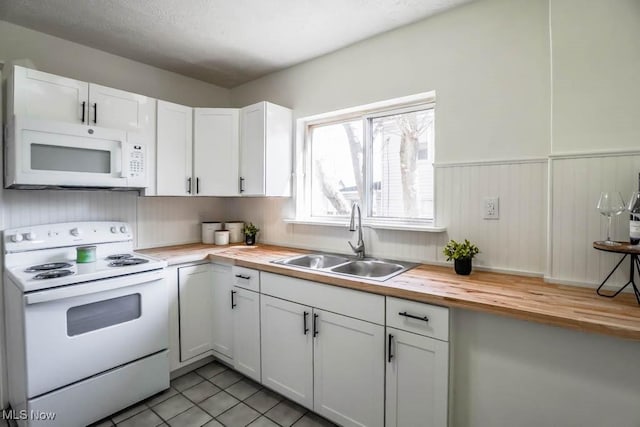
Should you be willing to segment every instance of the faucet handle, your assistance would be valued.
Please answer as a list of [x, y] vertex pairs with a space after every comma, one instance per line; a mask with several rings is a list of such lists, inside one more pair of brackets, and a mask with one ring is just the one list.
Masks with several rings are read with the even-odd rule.
[[355, 247], [354, 246], [351, 242], [352, 241], [348, 241], [348, 243], [354, 253], [357, 253], [358, 251], [359, 250]]

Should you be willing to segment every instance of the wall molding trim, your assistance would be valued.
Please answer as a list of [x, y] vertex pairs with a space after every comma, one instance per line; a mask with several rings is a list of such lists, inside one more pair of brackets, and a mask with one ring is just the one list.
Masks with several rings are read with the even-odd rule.
[[556, 153], [549, 155], [549, 159], [552, 160], [577, 159], [584, 158], [611, 157], [627, 156], [632, 155], [640, 155], [640, 149], [626, 149], [622, 150], [596, 150], [580, 152]]
[[549, 159], [546, 157], [540, 158], [532, 158], [510, 159], [498, 159], [479, 161], [446, 162], [434, 162], [433, 166], [437, 169], [440, 168], [461, 167], [484, 166], [509, 165], [520, 164], [526, 164], [547, 163]]

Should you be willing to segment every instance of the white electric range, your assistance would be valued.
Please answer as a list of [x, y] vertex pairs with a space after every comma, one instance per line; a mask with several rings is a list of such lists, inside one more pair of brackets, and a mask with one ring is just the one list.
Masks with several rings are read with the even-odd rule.
[[[168, 304], [164, 270], [166, 262], [134, 253], [132, 234], [127, 223], [110, 222], [81, 222], [43, 225], [6, 230], [4, 234], [4, 254], [5, 280], [4, 284], [9, 400], [18, 425], [81, 426], [89, 424], [169, 387], [168, 342]], [[95, 246], [95, 262], [76, 263], [77, 246]], [[55, 413], [55, 419], [37, 419], [50, 417], [49, 413]]]

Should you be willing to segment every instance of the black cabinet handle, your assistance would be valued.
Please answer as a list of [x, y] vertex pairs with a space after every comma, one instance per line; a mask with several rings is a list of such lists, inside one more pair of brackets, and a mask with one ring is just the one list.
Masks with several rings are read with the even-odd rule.
[[238, 278], [244, 279], [247, 280], [251, 279], [251, 276], [242, 275], [240, 274], [236, 274], [235, 277]]
[[314, 314], [313, 317], [313, 337], [317, 337], [319, 333], [318, 329], [317, 328], [317, 320], [319, 316], [318, 314]]
[[304, 311], [303, 314], [303, 332], [306, 336], [309, 330], [307, 326], [307, 318], [309, 314], [308, 312]]
[[93, 123], [96, 124], [97, 124], [97, 112], [98, 108], [97, 107], [97, 103], [95, 103], [93, 104], [94, 112], [94, 116]]
[[389, 334], [388, 337], [388, 363], [392, 363], [391, 362], [394, 356], [392, 353], [392, 343], [394, 336], [391, 334]]
[[85, 121], [86, 101], [83, 101], [82, 104], [82, 114], [81, 123], [84, 123]]
[[240, 177], [239, 180], [239, 191], [240, 193], [244, 192], [244, 186], [243, 184], [245, 179], [242, 177]]
[[187, 180], [187, 193], [190, 194], [191, 194], [192, 179], [190, 176]]
[[426, 316], [424, 316], [422, 317], [410, 314], [405, 311], [406, 312], [400, 312], [398, 313], [401, 317], [402, 316], [426, 322], [429, 322], [429, 318]]
[[231, 293], [231, 307], [232, 309], [238, 305], [235, 302], [234, 296], [236, 293], [237, 292], [232, 290]]
[[199, 177], [197, 177], [196, 180], [196, 194], [199, 194]]

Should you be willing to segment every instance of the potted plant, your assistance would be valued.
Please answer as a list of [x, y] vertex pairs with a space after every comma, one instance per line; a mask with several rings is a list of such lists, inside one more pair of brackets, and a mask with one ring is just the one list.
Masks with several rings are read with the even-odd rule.
[[245, 244], [248, 245], [254, 245], [256, 240], [256, 235], [261, 230], [252, 223], [250, 221], [249, 223], [244, 225], [243, 230], [243, 232], [245, 236]]
[[454, 260], [454, 268], [457, 274], [462, 275], [469, 275], [472, 270], [472, 260], [474, 256], [480, 252], [478, 247], [465, 239], [463, 243], [459, 243], [454, 240], [450, 240], [444, 248], [443, 253], [446, 257], [446, 261]]

